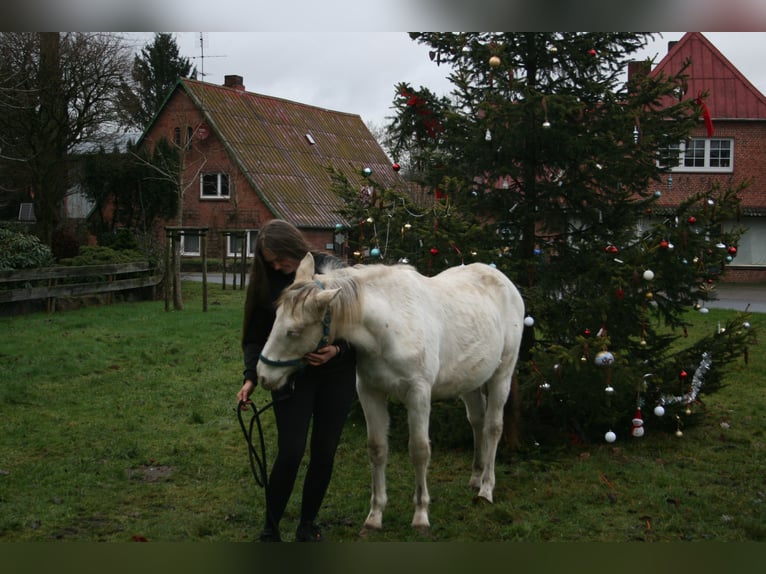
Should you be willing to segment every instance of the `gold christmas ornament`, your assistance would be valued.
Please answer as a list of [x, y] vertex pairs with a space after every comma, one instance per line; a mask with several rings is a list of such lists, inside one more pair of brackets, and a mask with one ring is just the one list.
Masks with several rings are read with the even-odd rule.
[[494, 68], [496, 68], [500, 66], [501, 62], [500, 58], [497, 56], [491, 56], [489, 60], [489, 65]]

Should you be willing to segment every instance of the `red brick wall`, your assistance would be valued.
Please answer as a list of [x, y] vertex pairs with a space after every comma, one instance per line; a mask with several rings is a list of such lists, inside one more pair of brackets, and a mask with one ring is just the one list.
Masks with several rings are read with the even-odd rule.
[[[766, 208], [766, 122], [762, 121], [719, 121], [714, 122], [714, 137], [733, 138], [734, 142], [733, 154], [734, 164], [734, 172], [724, 173], [675, 172], [672, 175], [672, 187], [660, 187], [662, 195], [658, 205], [663, 206], [676, 205], [693, 194], [709, 188], [713, 183], [717, 183], [723, 188], [730, 186], [735, 187], [745, 181], [750, 181], [750, 186], [741, 193], [743, 211], [749, 208]], [[693, 136], [706, 137], [705, 130], [701, 128]]]

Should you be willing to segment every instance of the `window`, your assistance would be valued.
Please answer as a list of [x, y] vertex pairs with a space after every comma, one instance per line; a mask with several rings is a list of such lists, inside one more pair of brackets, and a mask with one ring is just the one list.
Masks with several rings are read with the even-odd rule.
[[660, 164], [671, 167], [672, 171], [680, 171], [729, 172], [733, 171], [733, 139], [693, 138], [685, 142], [669, 147], [661, 155]]
[[229, 196], [229, 178], [228, 174], [222, 173], [208, 173], [200, 175], [201, 189], [201, 198], [205, 199], [228, 198]]
[[19, 209], [18, 220], [21, 221], [36, 221], [33, 203], [20, 203]]
[[257, 235], [257, 231], [252, 230], [250, 231], [246, 231], [244, 237], [236, 235], [227, 235], [227, 256], [241, 255], [242, 244], [244, 239], [246, 257], [252, 257], [254, 253], [255, 240]]
[[194, 235], [183, 233], [180, 238], [181, 240], [180, 244], [181, 254], [184, 255], [200, 255], [200, 243], [201, 243], [199, 235]]
[[175, 127], [173, 133], [173, 140], [175, 145], [180, 147], [181, 143], [181, 131], [180, 127]]
[[242, 251], [243, 244], [246, 240], [246, 237], [241, 236], [237, 235], [228, 235], [228, 248], [227, 252], [228, 256], [232, 256], [241, 255]]

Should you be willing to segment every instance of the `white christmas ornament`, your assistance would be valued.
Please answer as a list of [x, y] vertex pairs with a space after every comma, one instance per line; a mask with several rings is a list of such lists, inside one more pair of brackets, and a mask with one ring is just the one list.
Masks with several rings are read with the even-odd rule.
[[664, 416], [665, 412], [665, 410], [663, 406], [659, 405], [654, 408], [654, 414], [659, 417], [660, 417]]
[[611, 430], [606, 433], [604, 437], [606, 441], [606, 442], [611, 443], [615, 442], [616, 438], [616, 434], [612, 431]]
[[614, 361], [614, 357], [612, 353], [608, 351], [601, 351], [597, 353], [594, 359], [595, 364], [601, 366], [607, 366], [611, 365]]
[[645, 270], [643, 274], [644, 279], [648, 281], [650, 281], [654, 279], [655, 275], [653, 271], [651, 270]]
[[526, 316], [524, 320], [524, 325], [527, 327], [532, 327], [534, 324], [534, 318], [530, 316]]

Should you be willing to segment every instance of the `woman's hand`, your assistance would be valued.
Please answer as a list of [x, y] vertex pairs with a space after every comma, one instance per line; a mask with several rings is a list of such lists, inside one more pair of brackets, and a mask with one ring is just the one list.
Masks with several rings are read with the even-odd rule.
[[336, 345], [327, 345], [322, 347], [311, 353], [307, 353], [304, 357], [310, 366], [317, 366], [325, 363], [336, 356], [340, 354], [340, 348]]
[[241, 406], [242, 410], [247, 410], [247, 404], [252, 403], [249, 400], [250, 395], [252, 394], [255, 388], [255, 385], [251, 379], [247, 379], [240, 390], [237, 394], [238, 404], [243, 402], [246, 403]]

